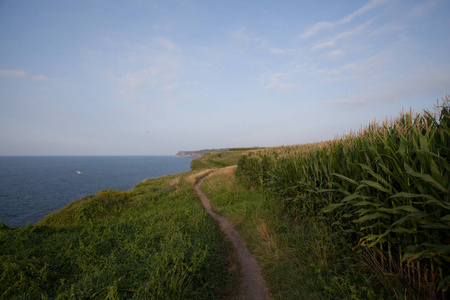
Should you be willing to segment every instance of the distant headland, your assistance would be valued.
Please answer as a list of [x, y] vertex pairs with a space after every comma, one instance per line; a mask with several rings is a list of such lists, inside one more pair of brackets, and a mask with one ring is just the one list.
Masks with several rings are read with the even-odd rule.
[[194, 151], [180, 151], [176, 154], [173, 156], [178, 157], [197, 158], [201, 157], [204, 154], [208, 152], [225, 151], [229, 150], [229, 148], [223, 148], [219, 149], [206, 149]]

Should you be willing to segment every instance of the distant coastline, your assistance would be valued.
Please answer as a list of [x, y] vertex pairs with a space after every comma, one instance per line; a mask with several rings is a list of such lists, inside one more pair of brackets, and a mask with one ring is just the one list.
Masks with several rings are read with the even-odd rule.
[[198, 158], [205, 154], [206, 153], [210, 152], [223, 151], [229, 150], [229, 148], [222, 148], [220, 149], [207, 149], [192, 151], [179, 151], [176, 155], [175, 153], [174, 157], [177, 157], [196, 158]]

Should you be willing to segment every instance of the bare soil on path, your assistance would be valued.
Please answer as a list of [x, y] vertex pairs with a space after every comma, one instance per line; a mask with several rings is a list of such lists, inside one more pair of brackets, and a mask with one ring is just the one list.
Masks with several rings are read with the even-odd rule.
[[242, 299], [249, 300], [260, 300], [269, 299], [267, 285], [261, 274], [261, 270], [257, 261], [251, 254], [247, 248], [245, 242], [228, 220], [212, 211], [210, 201], [200, 189], [200, 186], [206, 177], [198, 182], [195, 186], [195, 191], [199, 196], [205, 209], [212, 218], [219, 223], [220, 228], [229, 238], [236, 250], [237, 255], [243, 271], [243, 290], [241, 294]]

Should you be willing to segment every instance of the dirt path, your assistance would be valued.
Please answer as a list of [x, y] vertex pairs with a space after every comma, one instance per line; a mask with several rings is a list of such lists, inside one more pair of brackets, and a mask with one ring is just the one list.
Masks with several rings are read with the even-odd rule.
[[254, 299], [259, 300], [269, 299], [268, 294], [268, 287], [263, 277], [262, 277], [258, 263], [248, 250], [244, 241], [234, 228], [232, 224], [226, 219], [211, 210], [210, 200], [203, 193], [200, 189], [200, 186], [204, 179], [203, 177], [195, 186], [195, 191], [199, 196], [205, 209], [212, 218], [219, 223], [221, 230], [228, 236], [235, 248], [243, 271], [243, 285], [242, 298], [246, 300]]

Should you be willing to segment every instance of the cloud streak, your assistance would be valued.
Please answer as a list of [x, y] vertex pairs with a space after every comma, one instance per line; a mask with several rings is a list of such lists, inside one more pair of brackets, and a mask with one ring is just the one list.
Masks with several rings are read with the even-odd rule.
[[253, 34], [244, 26], [243, 26], [238, 29], [232, 31], [228, 33], [228, 37], [233, 41], [244, 44], [245, 45], [251, 45], [263, 47], [267, 47], [267, 42], [264, 38], [257, 37]]
[[349, 80], [364, 80], [364, 81], [376, 79], [380, 73], [384, 73], [390, 70], [385, 68], [392, 59], [392, 53], [389, 51], [383, 51], [385, 52], [380, 52], [370, 57], [354, 62], [350, 62], [346, 64], [333, 68], [320, 70], [317, 72], [321, 77], [324, 82], [333, 82]]
[[312, 50], [317, 50], [328, 47], [335, 46], [335, 45], [339, 40], [356, 35], [362, 32], [369, 26], [374, 22], [371, 20], [369, 20], [364, 23], [358, 26], [353, 29], [343, 32], [342, 32], [330, 39], [329, 40], [320, 42], [313, 46]]
[[133, 103], [144, 108], [150, 108], [154, 111], [158, 111], [161, 104], [176, 101], [177, 97], [178, 82], [180, 78], [182, 67], [180, 51], [175, 43], [168, 39], [163, 37], [150, 37], [147, 43], [123, 44], [119, 44], [115, 46], [120, 49], [117, 62], [112, 69], [107, 72], [108, 79], [112, 81], [117, 88], [117, 94], [122, 101]]
[[432, 11], [436, 9], [438, 5], [443, 1], [440, 0], [430, 0], [422, 3], [412, 8], [407, 14], [409, 17], [414, 18], [421, 18], [427, 15]]
[[263, 74], [262, 77], [263, 84], [262, 84], [264, 89], [270, 90], [274, 90], [278, 91], [283, 92], [287, 91], [297, 86], [297, 84], [293, 83], [289, 83], [282, 79], [287, 76], [290, 75], [282, 72], [277, 72], [275, 73], [267, 74]]
[[372, 0], [357, 10], [350, 14], [339, 20], [334, 22], [322, 21], [315, 24], [310, 27], [303, 32], [300, 37], [304, 39], [309, 38], [315, 35], [319, 32], [326, 29], [330, 29], [335, 27], [339, 25], [345, 24], [350, 22], [354, 19], [380, 6], [389, 0]]
[[176, 82], [179, 76], [181, 66], [175, 59], [161, 55], [154, 58], [146, 67], [136, 71], [130, 71], [116, 78], [120, 88], [119, 92], [122, 99], [128, 101], [139, 100], [139, 94], [150, 89], [154, 89], [166, 91], [170, 91], [174, 89], [176, 85]]
[[0, 77], [15, 78], [29, 78], [34, 80], [43, 81], [49, 80], [49, 78], [45, 75], [36, 75], [34, 76], [27, 74], [27, 72], [20, 70], [10, 70], [0, 69]]
[[326, 22], [322, 21], [315, 24], [309, 28], [304, 31], [300, 36], [300, 37], [305, 39], [310, 37], [325, 29], [331, 28], [335, 26], [335, 24], [330, 22]]
[[376, 103], [380, 103], [393, 101], [397, 101], [420, 94], [434, 93], [439, 92], [443, 95], [448, 87], [448, 82], [450, 82], [450, 76], [448, 73], [448, 66], [436, 66], [426, 68], [424, 67], [415, 69], [411, 72], [400, 75], [391, 80], [385, 81], [380, 83], [365, 87], [362, 92], [350, 94], [346, 97], [330, 101], [330, 103], [343, 106], [350, 105], [368, 105]]
[[0, 76], [5, 77], [14, 77], [23, 78], [27, 77], [27, 73], [23, 71], [19, 70], [0, 70]]

